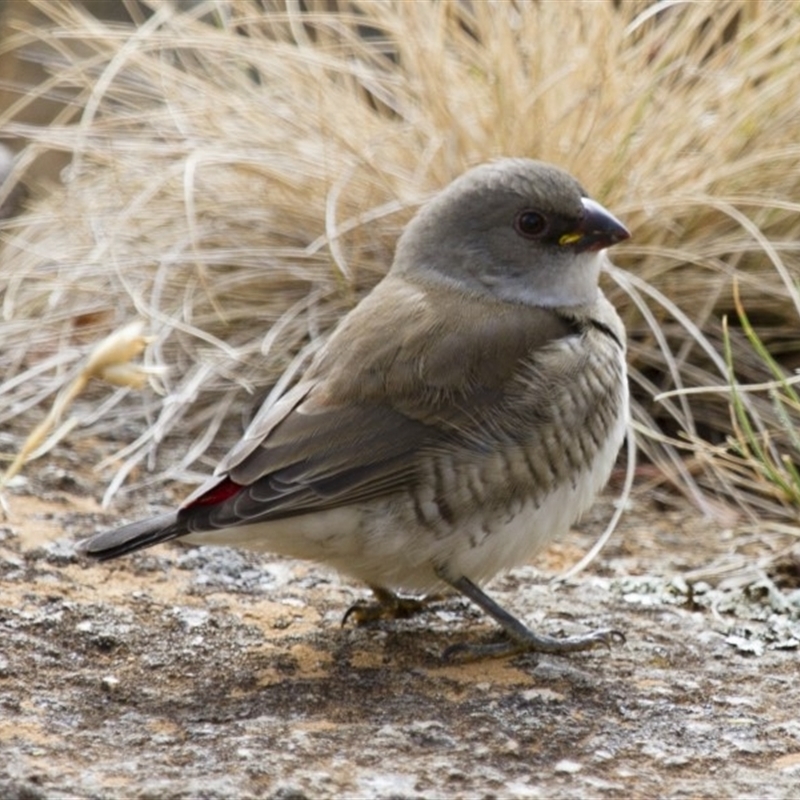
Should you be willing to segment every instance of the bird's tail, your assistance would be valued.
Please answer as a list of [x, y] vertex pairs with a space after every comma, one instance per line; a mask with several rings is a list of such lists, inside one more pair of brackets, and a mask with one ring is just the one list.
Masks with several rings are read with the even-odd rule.
[[162, 542], [176, 538], [188, 532], [184, 522], [179, 522], [176, 512], [172, 512], [145, 520], [141, 520], [119, 528], [101, 533], [79, 543], [78, 551], [100, 560], [107, 560]]

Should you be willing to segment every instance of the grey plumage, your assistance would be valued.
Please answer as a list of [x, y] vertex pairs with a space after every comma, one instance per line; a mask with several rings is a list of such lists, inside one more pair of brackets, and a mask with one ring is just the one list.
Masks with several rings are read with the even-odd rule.
[[[444, 581], [466, 593], [505, 626], [520, 647], [519, 632], [496, 614], [475, 584], [528, 558], [586, 509], [607, 479], [624, 434], [627, 406], [623, 324], [597, 287], [603, 248], [629, 236], [622, 225], [587, 197], [575, 180], [552, 166], [520, 159], [508, 159], [471, 170], [424, 207], [403, 233], [391, 272], [343, 321], [298, 383], [270, 407], [262, 408], [241, 441], [221, 463], [216, 476], [192, 495], [178, 512], [97, 536], [83, 546], [87, 554], [104, 559], [172, 538], [246, 546], [322, 561], [375, 587], [383, 601], [397, 588], [427, 591]], [[530, 632], [526, 646], [544, 650], [543, 639]]]

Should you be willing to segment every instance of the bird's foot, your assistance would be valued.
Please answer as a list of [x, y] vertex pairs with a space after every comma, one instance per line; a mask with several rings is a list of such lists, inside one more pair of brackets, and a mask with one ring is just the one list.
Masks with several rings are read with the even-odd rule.
[[477, 644], [461, 643], [447, 647], [442, 656], [446, 662], [455, 658], [470, 660], [485, 658], [502, 658], [529, 652], [555, 654], [559, 655], [602, 647], [610, 649], [612, 645], [625, 644], [626, 638], [622, 632], [610, 629], [601, 629], [577, 636], [560, 638], [538, 634], [526, 627], [527, 635], [519, 636], [519, 631], [505, 640], [497, 643]]
[[381, 587], [370, 587], [375, 597], [375, 602], [358, 602], [350, 606], [343, 616], [342, 627], [351, 619], [359, 626], [383, 620], [407, 619], [427, 610], [428, 604], [435, 598], [428, 596], [421, 598], [401, 597]]
[[507, 637], [505, 641], [484, 645], [461, 644], [454, 645], [446, 649], [443, 655], [445, 660], [464, 655], [469, 659], [489, 657], [504, 657], [528, 652], [557, 654], [561, 655], [591, 649], [600, 646], [610, 649], [612, 644], [621, 644], [625, 642], [624, 633], [611, 629], [601, 629], [577, 636], [569, 637], [552, 637], [535, 633], [497, 603], [466, 577], [452, 578], [443, 570], [438, 572], [441, 578], [472, 601], [501, 625]]

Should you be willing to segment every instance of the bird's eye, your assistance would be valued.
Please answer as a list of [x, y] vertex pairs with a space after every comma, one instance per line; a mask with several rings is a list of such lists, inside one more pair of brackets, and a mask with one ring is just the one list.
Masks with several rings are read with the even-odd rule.
[[547, 220], [543, 215], [535, 211], [527, 210], [519, 213], [515, 220], [514, 226], [517, 233], [527, 238], [538, 238], [547, 230]]

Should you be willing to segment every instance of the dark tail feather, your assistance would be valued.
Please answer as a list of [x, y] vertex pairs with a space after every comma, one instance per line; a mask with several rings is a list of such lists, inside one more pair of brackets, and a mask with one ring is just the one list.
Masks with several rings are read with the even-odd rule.
[[184, 523], [178, 521], [176, 512], [173, 512], [156, 517], [138, 521], [114, 530], [104, 532], [79, 543], [78, 551], [100, 560], [107, 560], [162, 542], [174, 539], [188, 532]]

